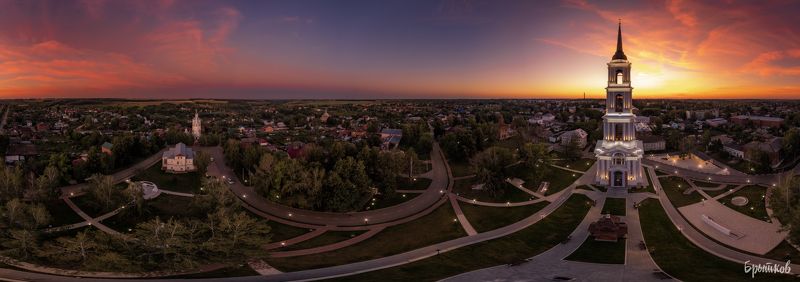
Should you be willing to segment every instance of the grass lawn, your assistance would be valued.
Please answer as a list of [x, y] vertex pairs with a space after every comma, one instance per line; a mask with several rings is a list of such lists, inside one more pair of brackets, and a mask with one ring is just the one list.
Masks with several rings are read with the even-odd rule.
[[502, 183], [500, 188], [502, 192], [495, 196], [494, 196], [489, 192], [485, 190], [473, 190], [472, 187], [476, 182], [477, 178], [471, 178], [454, 181], [453, 191], [458, 195], [470, 199], [475, 199], [479, 201], [500, 203], [511, 202], [518, 202], [527, 201], [533, 199], [533, 196], [521, 190], [506, 182]]
[[580, 189], [590, 191], [595, 191], [588, 186], [586, 185], [579, 185], [581, 186], [577, 186], [576, 189]]
[[260, 274], [254, 270], [248, 265], [244, 263], [240, 265], [233, 265], [209, 272], [193, 274], [174, 276], [168, 277], [171, 279], [191, 279], [214, 278], [239, 277], [248, 276], [259, 276]]
[[707, 183], [709, 182], [699, 181], [694, 180], [692, 181], [696, 186], [706, 188], [713, 188], [721, 186], [719, 185], [721, 184]]
[[669, 177], [660, 178], [659, 180], [663, 188], [671, 202], [675, 207], [680, 207], [700, 202], [703, 198], [699, 193], [695, 192], [688, 195], [683, 194], [684, 190], [688, 189], [690, 187], [688, 183], [683, 179], [679, 177], [671, 176]]
[[205, 215], [196, 210], [192, 205], [192, 198], [163, 194], [152, 200], [145, 201], [143, 209], [140, 214], [132, 209], [127, 209], [119, 214], [105, 220], [101, 223], [117, 231], [125, 233], [129, 228], [133, 228], [138, 224], [158, 217], [162, 220], [167, 220], [172, 217], [181, 218], [193, 217], [196, 218], [204, 218]]
[[555, 165], [561, 166], [576, 170], [583, 171], [585, 172], [587, 170], [594, 164], [595, 160], [591, 159], [579, 159], [574, 161], [562, 160], [558, 160], [554, 162], [554, 166]]
[[491, 207], [481, 206], [460, 202], [459, 204], [463, 212], [470, 223], [478, 232], [484, 232], [506, 226], [522, 220], [534, 214], [546, 206], [549, 202], [544, 201], [538, 203], [524, 206], [514, 207]]
[[608, 214], [620, 216], [626, 216], [626, 199], [622, 198], [606, 198], [602, 211], [602, 214]]
[[[559, 192], [567, 187], [579, 178], [581, 174], [550, 166], [548, 169], [547, 173], [543, 176], [541, 181], [546, 181], [550, 183], [545, 195], [550, 195]], [[519, 178], [525, 181], [524, 186], [533, 191], [537, 191], [541, 182], [535, 179], [533, 170], [528, 169], [521, 165], [515, 165], [510, 173], [511, 177]]]
[[592, 237], [587, 237], [587, 238], [580, 247], [567, 257], [566, 260], [594, 263], [613, 264], [625, 264], [625, 254], [626, 240], [622, 239], [616, 242], [595, 241]]
[[[741, 213], [757, 219], [765, 221], [769, 220], [769, 217], [766, 211], [764, 196], [766, 192], [766, 188], [755, 185], [749, 185], [731, 194], [719, 199], [719, 202]], [[747, 205], [743, 206], [736, 206], [731, 203], [731, 199], [737, 196], [742, 196], [748, 199]]]
[[132, 180], [137, 181], [150, 181], [156, 184], [161, 189], [179, 192], [190, 193], [198, 193], [202, 177], [196, 172], [192, 172], [181, 174], [176, 174], [166, 173], [161, 170], [161, 162], [159, 162], [154, 165], [132, 177]]
[[750, 275], [743, 272], [743, 265], [725, 260], [708, 253], [693, 244], [680, 233], [670, 220], [658, 201], [654, 199], [648, 199], [643, 202], [639, 209], [645, 241], [654, 260], [662, 270], [678, 279], [685, 281], [796, 281], [797, 278], [785, 275], [772, 275], [760, 273], [753, 280]]
[[423, 178], [416, 178], [416, 180], [411, 179], [407, 177], [399, 176], [397, 178], [398, 190], [424, 190], [428, 188], [432, 181], [431, 179]]
[[568, 236], [582, 220], [590, 208], [588, 196], [576, 194], [570, 197], [561, 207], [537, 223], [510, 235], [496, 239], [467, 246], [457, 249], [429, 258], [399, 266], [351, 276], [333, 279], [337, 281], [435, 281], [458, 274], [487, 267], [517, 262], [543, 252], [558, 244]]
[[719, 190], [704, 190], [709, 196], [714, 197], [729, 191], [729, 190], [734, 188], [737, 186], [733, 185], [728, 185], [723, 188]]
[[668, 175], [668, 173], [663, 172], [659, 170], [656, 170], [656, 175], [659, 176]]
[[52, 219], [49, 225], [53, 227], [57, 227], [77, 223], [85, 221], [76, 213], [61, 199], [57, 199], [52, 201], [45, 204], [47, 209], [50, 214]]
[[396, 254], [464, 236], [466, 235], [459, 223], [453, 221], [455, 215], [450, 205], [442, 205], [431, 213], [414, 221], [386, 228], [381, 232], [372, 237], [358, 244], [329, 252], [298, 257], [282, 258], [269, 258], [267, 263], [283, 271], [293, 271], [339, 265], [383, 257]]
[[772, 250], [763, 256], [765, 257], [780, 261], [790, 260], [794, 261], [798, 258], [800, 258], [800, 251], [799, 251], [788, 243], [788, 242], [784, 240], [777, 246]]
[[375, 201], [370, 201], [364, 208], [364, 210], [371, 210], [389, 207], [405, 202], [419, 195], [419, 193], [394, 193], [387, 196], [380, 195], [375, 197]]
[[272, 235], [271, 240], [273, 242], [277, 242], [287, 240], [304, 234], [311, 231], [310, 230], [303, 228], [287, 225], [274, 221], [268, 221], [267, 223], [271, 228], [270, 234]]
[[503, 140], [496, 141], [493, 145], [494, 146], [502, 147], [505, 148], [509, 149], [513, 151], [518, 149], [522, 147], [524, 145], [524, 141], [520, 135], [515, 135], [510, 138]]
[[298, 250], [311, 248], [323, 246], [347, 240], [357, 236], [365, 231], [329, 231], [318, 236], [305, 241], [278, 249], [277, 251], [281, 251]]
[[449, 165], [452, 173], [454, 177], [466, 176], [474, 174], [472, 171], [469, 163], [465, 161], [464, 162], [460, 162], [449, 160]]
[[656, 194], [652, 180], [648, 171], [645, 169], [644, 173], [646, 177], [649, 185], [641, 189], [637, 188], [629, 190], [631, 191], [629, 192], [650, 192]]

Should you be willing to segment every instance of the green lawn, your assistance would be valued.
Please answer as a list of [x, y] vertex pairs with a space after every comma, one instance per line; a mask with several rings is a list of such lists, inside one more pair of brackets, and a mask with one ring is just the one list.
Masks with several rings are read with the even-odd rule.
[[449, 163], [450, 168], [453, 175], [453, 177], [457, 177], [470, 175], [474, 174], [472, 171], [469, 163], [465, 161], [463, 162], [458, 162], [450, 160]]
[[[550, 182], [548, 190], [545, 193], [545, 195], [550, 195], [561, 191], [577, 180], [582, 174], [569, 171], [550, 166], [547, 170], [547, 173], [543, 176], [541, 181], [545, 181]], [[519, 178], [525, 181], [524, 186], [533, 191], [537, 191], [541, 182], [535, 179], [533, 170], [528, 169], [521, 165], [517, 165], [511, 168], [510, 177], [515, 178]]]
[[492, 207], [480, 206], [461, 202], [459, 204], [463, 212], [470, 223], [478, 232], [484, 232], [506, 226], [522, 220], [534, 214], [546, 206], [549, 202], [544, 201], [535, 204], [516, 207]]
[[103, 221], [103, 224], [113, 229], [123, 233], [130, 229], [134, 228], [138, 224], [158, 217], [162, 220], [167, 220], [171, 217], [182, 218], [189, 217], [205, 219], [205, 215], [193, 207], [191, 198], [164, 194], [159, 195], [156, 199], [144, 201], [144, 206], [141, 213], [129, 208], [117, 215]]
[[668, 177], [660, 178], [659, 180], [663, 189], [666, 193], [672, 204], [677, 207], [681, 207], [699, 202], [704, 198], [698, 193], [694, 192], [688, 195], [683, 194], [684, 190], [688, 189], [690, 187], [688, 183], [683, 179], [679, 177], [672, 176]]
[[737, 186], [732, 185], [728, 185], [723, 188], [719, 190], [704, 190], [709, 196], [714, 197], [729, 191], [729, 190], [734, 188]]
[[589, 199], [584, 195], [574, 194], [562, 206], [542, 220], [535, 224], [508, 236], [463, 247], [429, 258], [399, 266], [352, 276], [334, 279], [336, 281], [435, 281], [458, 274], [487, 267], [518, 262], [526, 258], [532, 257], [549, 249], [563, 241], [576, 227], [582, 220], [590, 208]]
[[[492, 195], [489, 191], [483, 190], [473, 190], [472, 187], [476, 182], [477, 178], [470, 178], [466, 179], [458, 180], [454, 182], [453, 191], [458, 195], [470, 199], [475, 199], [479, 201], [503, 203], [508, 202], [521, 202], [533, 199], [533, 196], [521, 190], [506, 182], [501, 183], [500, 190], [501, 192], [496, 195]], [[527, 187], [524, 183], [523, 185]]]
[[524, 145], [524, 141], [520, 135], [515, 135], [510, 138], [503, 140], [498, 141], [493, 144], [493, 146], [503, 147], [512, 150], [516, 150], [520, 148]]
[[154, 165], [132, 177], [131, 180], [138, 181], [149, 181], [154, 183], [161, 189], [179, 192], [190, 193], [198, 193], [201, 183], [202, 176], [201, 176], [196, 172], [192, 172], [180, 174], [175, 174], [163, 172], [161, 169], [161, 162], [159, 162]]
[[170, 276], [169, 279], [198, 279], [219, 278], [234, 277], [255, 276], [259, 276], [260, 274], [251, 268], [249, 265], [243, 263], [239, 265], [233, 265], [209, 272], [193, 274], [173, 276]]
[[[731, 194], [719, 199], [719, 202], [741, 213], [760, 220], [768, 221], [769, 217], [766, 211], [764, 196], [766, 192], [766, 188], [755, 185], [749, 185]], [[736, 206], [731, 203], [731, 199], [737, 196], [742, 196], [748, 198], [748, 204], [744, 206]]]
[[274, 221], [268, 221], [268, 225], [272, 228], [270, 232], [272, 236], [271, 239], [272, 242], [277, 242], [287, 240], [304, 234], [311, 231], [310, 230], [303, 228], [296, 227], [287, 225]]
[[641, 189], [637, 188], [629, 190], [631, 191], [629, 192], [647, 192], [656, 193], [654, 187], [652, 180], [648, 171], [645, 169], [644, 173], [646, 177], [649, 185]]
[[580, 159], [572, 161], [564, 160], [558, 160], [553, 163], [556, 165], [566, 167], [572, 169], [581, 171], [585, 171], [587, 170], [594, 164], [595, 160], [591, 159]]
[[57, 199], [52, 201], [45, 204], [47, 209], [50, 214], [52, 219], [49, 225], [53, 227], [57, 227], [85, 221], [76, 213], [61, 199]]
[[620, 216], [626, 216], [626, 199], [622, 198], [606, 198], [602, 211], [602, 214], [608, 214]]
[[580, 189], [590, 191], [595, 191], [588, 186], [586, 185], [579, 185], [581, 186], [577, 186], [576, 189]]
[[697, 187], [710, 188], [719, 187], [720, 185], [721, 184], [707, 183], [709, 182], [699, 181], [694, 180], [692, 181]]
[[375, 201], [370, 201], [364, 208], [364, 210], [371, 210], [389, 207], [405, 202], [419, 195], [419, 193], [395, 193], [386, 196], [380, 195], [374, 197]]
[[416, 180], [411, 179], [407, 177], [399, 176], [397, 178], [398, 190], [423, 190], [428, 188], [432, 181], [431, 179], [423, 178], [416, 178]]
[[656, 175], [659, 176], [668, 175], [668, 173], [663, 172], [659, 170], [656, 170]]
[[278, 249], [278, 251], [284, 251], [305, 249], [312, 248], [329, 245], [335, 243], [347, 240], [357, 236], [365, 231], [329, 231], [318, 236], [305, 241]]
[[283, 271], [293, 271], [339, 265], [383, 257], [396, 254], [464, 236], [466, 235], [459, 223], [452, 220], [456, 218], [450, 205], [442, 205], [432, 213], [411, 222], [389, 227], [371, 238], [352, 246], [329, 252], [298, 257], [282, 258], [269, 258], [267, 263]]
[[670, 220], [658, 201], [654, 199], [648, 199], [643, 201], [639, 209], [645, 241], [654, 260], [665, 272], [683, 281], [796, 281], [796, 278], [784, 275], [770, 275], [759, 272], [753, 280], [750, 275], [743, 272], [743, 265], [725, 260], [708, 253], [694, 245], [680, 233]]
[[772, 250], [763, 256], [765, 257], [780, 261], [784, 261], [789, 260], [796, 261], [800, 256], [800, 251], [799, 251], [788, 243], [788, 242], [784, 240], [777, 246]]
[[616, 242], [595, 241], [591, 236], [584, 241], [582, 245], [565, 259], [567, 260], [593, 263], [614, 264], [625, 264], [625, 256], [626, 240], [622, 239]]

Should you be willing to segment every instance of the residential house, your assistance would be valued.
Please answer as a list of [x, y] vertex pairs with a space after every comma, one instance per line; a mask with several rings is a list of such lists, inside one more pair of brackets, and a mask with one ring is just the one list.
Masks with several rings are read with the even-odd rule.
[[578, 148], [584, 148], [587, 144], [587, 140], [588, 134], [582, 129], [579, 128], [574, 130], [565, 132], [560, 136], [562, 146], [568, 146], [571, 142], [575, 142], [578, 146]]

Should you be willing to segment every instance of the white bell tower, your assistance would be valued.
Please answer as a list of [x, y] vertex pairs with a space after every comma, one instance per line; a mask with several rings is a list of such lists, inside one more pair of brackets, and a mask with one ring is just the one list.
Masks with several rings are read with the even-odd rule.
[[192, 134], [196, 141], [200, 138], [202, 129], [201, 125], [201, 121], [199, 117], [197, 110], [192, 121]]
[[635, 116], [632, 111], [632, 90], [630, 76], [631, 64], [622, 50], [621, 23], [618, 28], [617, 49], [608, 65], [608, 81], [606, 105], [606, 112], [603, 118], [603, 139], [598, 141], [595, 148], [595, 152], [598, 162], [597, 172], [594, 182], [598, 185], [613, 187], [633, 187], [646, 185], [641, 162], [643, 155], [643, 143], [636, 139], [634, 126]]

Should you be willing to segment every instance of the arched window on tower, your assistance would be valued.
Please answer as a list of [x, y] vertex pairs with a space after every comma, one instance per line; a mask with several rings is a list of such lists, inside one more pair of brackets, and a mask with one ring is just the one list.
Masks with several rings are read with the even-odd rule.
[[614, 140], [617, 141], [624, 141], [624, 135], [623, 128], [622, 124], [615, 124], [614, 129]]
[[614, 153], [612, 157], [614, 166], [615, 165], [623, 165], [624, 163], [624, 154], [620, 153]]
[[622, 70], [617, 70], [616, 73], [616, 84], [623, 84], [624, 82], [624, 75]]
[[624, 106], [624, 97], [622, 94], [618, 94], [615, 96], [615, 100], [614, 104], [615, 112], [623, 112]]

